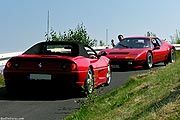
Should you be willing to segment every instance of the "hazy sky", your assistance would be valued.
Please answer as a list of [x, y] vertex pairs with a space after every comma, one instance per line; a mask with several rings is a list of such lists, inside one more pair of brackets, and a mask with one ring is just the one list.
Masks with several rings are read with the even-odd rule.
[[0, 7], [0, 13], [1, 17], [0, 21], [0, 42], [1, 44], [0, 49], [0, 53], [13, 52], [23, 51], [25, 50], [34, 44], [45, 39], [45, 33], [47, 30], [47, 19], [48, 9], [50, 12], [50, 25], [55, 31], [59, 32], [63, 32], [77, 27], [77, 25], [83, 23], [87, 30], [90, 37], [97, 40], [103, 40], [106, 44], [106, 30], [108, 30], [108, 44], [110, 44], [110, 40], [113, 39], [117, 42], [117, 35], [122, 33], [125, 37], [128, 36], [144, 36], [148, 30], [154, 33], [159, 37], [165, 39], [170, 39], [170, 35], [175, 35], [176, 30], [180, 30], [180, 6], [180, 0], [1, 0]]

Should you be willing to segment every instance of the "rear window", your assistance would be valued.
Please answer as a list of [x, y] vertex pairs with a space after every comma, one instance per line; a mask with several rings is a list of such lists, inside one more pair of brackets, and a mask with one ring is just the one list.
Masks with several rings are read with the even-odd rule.
[[54, 53], [54, 54], [58, 53], [67, 54], [65, 53], [69, 54], [73, 52], [72, 51], [73, 46], [71, 45], [49, 45], [45, 46], [47, 48], [45, 48], [47, 52]]
[[40, 43], [35, 45], [34, 46], [27, 50], [24, 54], [35, 54], [50, 55], [72, 55], [70, 56], [74, 55], [77, 55], [78, 53], [78, 47], [76, 45], [72, 44], [49, 44], [43, 43], [45, 44]]

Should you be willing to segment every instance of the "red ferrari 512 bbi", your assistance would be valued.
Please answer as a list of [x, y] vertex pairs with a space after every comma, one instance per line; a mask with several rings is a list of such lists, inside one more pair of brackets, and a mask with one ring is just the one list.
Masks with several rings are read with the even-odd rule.
[[13, 57], [8, 61], [4, 69], [3, 74], [5, 79], [5, 83], [6, 87], [9, 92], [13, 92], [17, 90], [24, 91], [22, 90], [28, 89], [32, 90], [36, 87], [40, 89], [46, 85], [50, 87], [51, 85], [54, 88], [73, 91], [74, 89], [83, 91], [83, 93], [88, 94], [92, 93], [94, 88], [102, 84], [109, 85], [111, 81], [111, 77], [112, 73], [111, 71], [110, 60], [105, 56], [97, 55], [96, 51], [94, 51], [91, 47], [87, 46], [77, 43], [73, 42], [57, 41], [49, 41], [45, 42], [41, 42], [36, 44], [30, 48], [21, 55]]
[[105, 49], [101, 51], [100, 51], [99, 55], [103, 55], [107, 57], [111, 60], [111, 64], [114, 65], [118, 65], [121, 69], [129, 68], [144, 67], [145, 69], [149, 69], [153, 67], [154, 64], [162, 62], [166, 65], [166, 64], [170, 62], [171, 63], [175, 61], [175, 47], [167, 42], [156, 37], [148, 37], [142, 36], [140, 37], [129, 37], [125, 38], [115, 45], [115, 47], [110, 49]]

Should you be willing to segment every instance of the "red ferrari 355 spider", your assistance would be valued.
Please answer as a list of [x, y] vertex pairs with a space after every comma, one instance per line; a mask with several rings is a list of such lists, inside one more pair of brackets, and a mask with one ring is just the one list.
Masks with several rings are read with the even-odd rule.
[[114, 65], [120, 65], [118, 66], [124, 68], [127, 67], [143, 67], [146, 69], [150, 69], [155, 63], [164, 62], [164, 64], [166, 64], [170, 62], [174, 62], [175, 60], [175, 47], [167, 42], [156, 37], [144, 37], [140, 36], [142, 37], [129, 37], [125, 38], [116, 45], [115, 46], [114, 48], [102, 50], [99, 54], [107, 57], [111, 60], [111, 64]]
[[78, 43], [73, 42], [57, 41], [59, 42], [51, 41], [46, 42], [41, 42], [36, 44], [30, 48], [21, 55], [11, 58], [7, 63], [5, 67], [4, 72], [5, 83], [7, 90], [12, 92], [17, 89], [32, 89], [36, 86], [40, 88], [44, 85], [53, 86], [57, 88], [60, 88], [72, 90], [79, 88], [84, 91], [84, 93], [88, 94], [92, 93], [94, 88], [102, 84], [109, 85], [111, 80], [111, 72], [110, 61], [107, 57], [103, 56], [99, 56], [91, 47], [82, 45]]

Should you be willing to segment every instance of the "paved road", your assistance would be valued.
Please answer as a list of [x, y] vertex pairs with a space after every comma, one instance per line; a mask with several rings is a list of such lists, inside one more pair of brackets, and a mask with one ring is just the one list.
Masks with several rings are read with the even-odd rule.
[[[19, 120], [23, 118], [25, 119], [23, 120], [58, 120], [63, 119], [63, 118], [79, 108], [80, 107], [78, 103], [75, 101], [78, 101], [80, 97], [74, 96], [61, 96], [61, 95], [54, 97], [46, 95], [47, 96], [34, 96], [18, 97], [10, 98], [6, 97], [6, 93], [4, 88], [0, 88], [0, 119], [3, 118], [20, 118]], [[127, 71], [121, 72], [114, 70], [112, 76], [113, 76], [111, 84], [103, 89], [101, 92], [105, 93], [119, 86], [124, 84], [127, 79], [132, 75], [137, 74], [144, 72], [146, 72], [146, 70]]]

